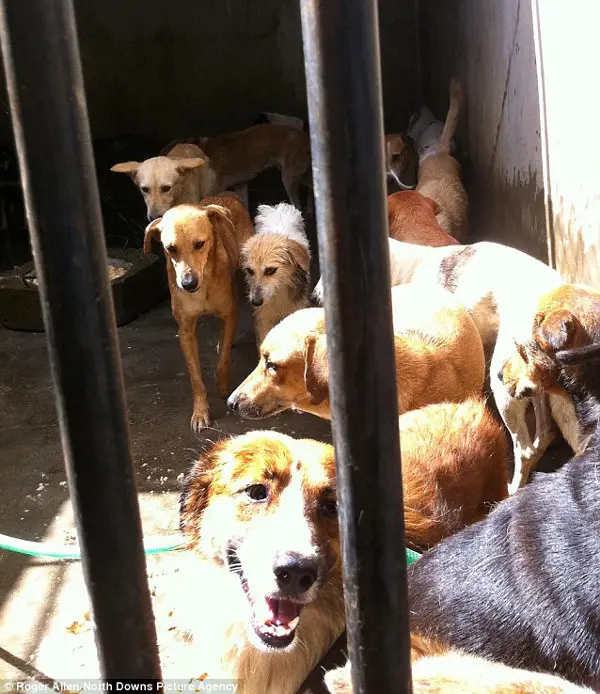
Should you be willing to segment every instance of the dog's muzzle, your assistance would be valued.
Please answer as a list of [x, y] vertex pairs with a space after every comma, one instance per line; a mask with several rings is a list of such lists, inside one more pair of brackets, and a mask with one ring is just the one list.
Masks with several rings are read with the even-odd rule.
[[197, 276], [191, 273], [183, 275], [181, 279], [181, 288], [189, 292], [193, 292], [197, 290], [199, 285]]
[[251, 301], [252, 305], [256, 307], [261, 306], [264, 302], [262, 297], [257, 295], [255, 295], [251, 297]]
[[296, 598], [300, 597], [308, 591], [318, 579], [320, 566], [317, 556], [307, 556], [293, 552], [288, 552], [276, 555], [273, 569], [276, 579], [277, 584], [282, 596]]

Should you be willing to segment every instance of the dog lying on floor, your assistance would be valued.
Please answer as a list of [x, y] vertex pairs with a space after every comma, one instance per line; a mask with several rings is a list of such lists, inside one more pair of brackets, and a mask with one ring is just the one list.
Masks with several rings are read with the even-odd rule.
[[[508, 667], [503, 664], [451, 650], [443, 644], [415, 635], [411, 635], [412, 682], [414, 694], [591, 694], [592, 690], [580, 687], [556, 676]], [[325, 675], [325, 681], [331, 694], [352, 694], [352, 686], [350, 676], [350, 667], [348, 665], [329, 672]]]
[[[477, 328], [465, 309], [446, 292], [436, 289], [426, 292], [410, 287], [393, 287], [392, 294], [399, 413], [435, 402], [450, 401], [458, 402], [472, 395], [482, 393], [485, 368], [483, 349]], [[258, 366], [229, 397], [228, 406], [244, 418], [258, 419], [273, 415], [290, 408], [307, 412], [330, 419], [329, 382], [324, 309], [310, 308], [293, 313], [272, 329], [262, 343]]]
[[[342, 632], [345, 621], [336, 502], [335, 462], [332, 446], [309, 440], [297, 440], [277, 432], [257, 431], [216, 443], [202, 455], [187, 477], [181, 499], [181, 529], [200, 558], [195, 573], [187, 572], [196, 594], [184, 598], [200, 666], [212, 678], [239, 678], [243, 694], [293, 694]], [[434, 405], [401, 417], [406, 538], [413, 547], [431, 546], [440, 535], [440, 526], [446, 524], [444, 535], [477, 517], [506, 494], [505, 445], [502, 430], [477, 399], [463, 403]], [[438, 418], [434, 410], [444, 410]]]
[[597, 428], [589, 448], [558, 471], [533, 482], [502, 503], [484, 520], [445, 540], [409, 567], [409, 595], [411, 630], [424, 636], [441, 640], [462, 651], [499, 661], [513, 667], [521, 667], [559, 675], [575, 683], [600, 691], [600, 553], [598, 547], [600, 532], [600, 432]]
[[240, 247], [253, 233], [252, 221], [237, 195], [225, 194], [204, 198], [201, 205], [177, 205], [147, 226], [144, 241], [144, 252], [151, 252], [151, 238], [159, 237], [165, 253], [172, 310], [179, 327], [179, 341], [190, 375], [194, 402], [191, 426], [195, 432], [210, 425], [210, 419], [206, 390], [202, 379], [196, 331], [197, 321], [200, 316], [207, 313], [218, 316], [223, 322], [219, 340], [219, 358], [216, 374], [217, 390], [224, 398], [229, 391], [230, 354], [237, 323], [238, 298], [235, 277], [239, 262]]
[[179, 204], [198, 204], [203, 197], [214, 194], [218, 191], [217, 180], [214, 170], [209, 166], [207, 155], [196, 145], [189, 143], [182, 143], [168, 148], [164, 156], [153, 157], [142, 162], [133, 161], [118, 163], [110, 169], [114, 172], [128, 174], [139, 189], [145, 201], [148, 221], [152, 221], [165, 214], [167, 210]]
[[[513, 493], [523, 482], [522, 470], [533, 469], [549, 443], [544, 439], [548, 428], [542, 398], [538, 393], [518, 399], [512, 396], [502, 382], [504, 364], [514, 355], [515, 343], [523, 344], [529, 340], [540, 297], [564, 283], [559, 274], [543, 263], [511, 247], [489, 242], [433, 248], [396, 241], [394, 246], [397, 250], [393, 280], [398, 284], [412, 284], [425, 294], [438, 285], [450, 292], [470, 313], [479, 331], [484, 346], [492, 350], [490, 370], [490, 384], [498, 410], [512, 437], [515, 462], [515, 472], [509, 489]], [[536, 416], [536, 428], [538, 433], [532, 443], [526, 420], [526, 412], [529, 402], [533, 403]], [[322, 295], [316, 286], [313, 296]]]
[[439, 224], [446, 232], [459, 241], [464, 241], [468, 234], [468, 197], [461, 180], [460, 165], [452, 155], [452, 142], [457, 125], [463, 98], [461, 85], [454, 78], [450, 85], [450, 102], [445, 124], [440, 135], [441, 123], [427, 121], [432, 113], [427, 109], [423, 109], [410, 120], [409, 135], [414, 139], [419, 155], [418, 182], [415, 190], [437, 202], [440, 211], [437, 216]]
[[254, 308], [257, 343], [258, 348], [272, 327], [294, 311], [309, 306], [310, 249], [301, 212], [291, 204], [281, 203], [275, 206], [260, 205], [254, 221], [256, 233], [243, 245], [241, 256], [241, 266], [245, 274], [250, 300]]
[[268, 123], [253, 126], [244, 130], [213, 137], [193, 138], [185, 141], [199, 146], [206, 154], [217, 181], [217, 189], [222, 190], [246, 183], [268, 168], [276, 166], [281, 170], [282, 181], [291, 203], [300, 209], [300, 185], [309, 184], [311, 175], [310, 169], [311, 163], [309, 135], [296, 127]]
[[[541, 297], [529, 340], [515, 345], [515, 351], [502, 370], [502, 380], [508, 392], [515, 398], [529, 397], [534, 393], [548, 393], [552, 415], [563, 435], [575, 454], [583, 452], [600, 418], [600, 377], [597, 364], [589, 358], [598, 358], [600, 350], [600, 293], [586, 286], [566, 284]], [[549, 432], [541, 439], [549, 442], [551, 437]], [[527, 476], [530, 470], [523, 470], [522, 475]]]
[[392, 238], [399, 241], [435, 247], [440, 246], [457, 245], [458, 241], [448, 234], [439, 224], [436, 217], [440, 210], [439, 205], [429, 198], [417, 192], [411, 191], [401, 191], [390, 195], [387, 199], [389, 234]]

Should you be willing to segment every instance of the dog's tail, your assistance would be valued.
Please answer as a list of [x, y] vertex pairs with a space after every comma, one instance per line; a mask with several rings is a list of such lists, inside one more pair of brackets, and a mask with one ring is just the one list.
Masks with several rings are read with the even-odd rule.
[[438, 153], [451, 153], [452, 141], [456, 131], [457, 127], [463, 100], [463, 92], [461, 84], [456, 78], [452, 78], [450, 85], [450, 101], [447, 115], [438, 150]]

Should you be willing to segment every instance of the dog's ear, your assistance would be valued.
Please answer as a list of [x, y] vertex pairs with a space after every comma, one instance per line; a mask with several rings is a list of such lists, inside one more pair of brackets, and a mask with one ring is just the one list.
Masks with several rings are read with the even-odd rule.
[[114, 172], [127, 174], [133, 178], [135, 178], [141, 162], [132, 161], [126, 162], [118, 163], [111, 167], [110, 171]]
[[176, 168], [179, 174], [184, 174], [190, 171], [206, 164], [206, 160], [201, 158], [178, 158], [176, 161]]
[[192, 546], [198, 543], [200, 532], [200, 523], [202, 515], [207, 506], [210, 488], [218, 463], [220, 453], [223, 447], [223, 442], [210, 443], [208, 448], [203, 451], [184, 481], [180, 501], [180, 531]]
[[322, 402], [329, 396], [329, 375], [327, 351], [325, 334], [311, 334], [306, 337], [305, 344], [305, 371], [304, 375], [306, 387], [309, 394], [311, 403], [318, 406]]
[[441, 209], [438, 203], [432, 199], [426, 196], [422, 196], [424, 197], [424, 199], [431, 208], [433, 212], [436, 216], [440, 213]]
[[144, 253], [149, 254], [151, 251], [151, 242], [153, 238], [157, 238], [159, 240], [161, 229], [162, 216], [154, 220], [146, 226], [143, 245], [143, 249]]
[[565, 309], [560, 309], [546, 314], [538, 313], [534, 322], [534, 338], [542, 350], [548, 353], [553, 353], [557, 351], [577, 347], [582, 344], [584, 336], [584, 330], [577, 318], [569, 311]]

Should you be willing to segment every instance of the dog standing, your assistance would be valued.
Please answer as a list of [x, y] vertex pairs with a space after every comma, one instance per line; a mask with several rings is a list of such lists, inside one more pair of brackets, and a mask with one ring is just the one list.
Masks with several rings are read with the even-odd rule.
[[238, 301], [235, 275], [238, 268], [240, 247], [253, 233], [252, 223], [246, 210], [237, 196], [230, 194], [203, 198], [202, 205], [179, 205], [167, 211], [164, 216], [151, 222], [146, 229], [144, 251], [150, 253], [152, 237], [159, 236], [166, 256], [168, 279], [173, 314], [179, 325], [179, 339], [191, 380], [194, 404], [191, 425], [194, 432], [210, 425], [210, 418], [206, 390], [202, 379], [196, 329], [198, 317], [207, 313], [217, 316], [223, 321], [219, 341], [219, 358], [216, 374], [217, 391], [224, 398], [229, 391], [230, 353], [237, 322]]
[[457, 245], [458, 241], [448, 234], [437, 221], [436, 216], [440, 211], [439, 205], [429, 198], [415, 191], [400, 191], [387, 197], [389, 236], [399, 241], [435, 247], [440, 246]]
[[256, 233], [243, 246], [241, 256], [241, 266], [245, 274], [249, 292], [249, 298], [254, 308], [257, 343], [258, 348], [272, 327], [294, 311], [309, 306], [310, 249], [301, 212], [291, 204], [281, 203], [275, 206], [260, 205], [254, 221]]
[[452, 155], [452, 139], [456, 130], [462, 102], [462, 89], [457, 79], [452, 79], [450, 86], [450, 104], [445, 124], [438, 141], [439, 126], [431, 123], [425, 127], [420, 123], [424, 115], [412, 123], [408, 130], [415, 140], [419, 154], [418, 182], [415, 190], [436, 202], [440, 210], [437, 217], [441, 227], [449, 234], [459, 241], [464, 241], [468, 233], [468, 198], [461, 180], [460, 165]]
[[209, 164], [207, 155], [196, 144], [182, 143], [169, 148], [165, 155], [151, 158], [141, 162], [132, 161], [115, 164], [110, 170], [114, 172], [128, 174], [139, 189], [145, 201], [148, 221], [152, 221], [164, 215], [168, 209], [179, 204], [198, 204], [202, 198], [218, 191], [216, 174]]
[[[482, 344], [476, 326], [465, 309], [446, 292], [433, 290], [426, 293], [411, 287], [395, 287], [392, 292], [398, 404], [400, 413], [435, 402], [462, 400], [482, 391], [485, 368]], [[243, 417], [260, 418], [273, 415], [290, 408], [308, 412], [324, 418], [330, 418], [329, 381], [324, 309], [310, 308], [295, 312], [273, 328], [263, 341], [258, 366], [229, 397], [228, 406]]]

